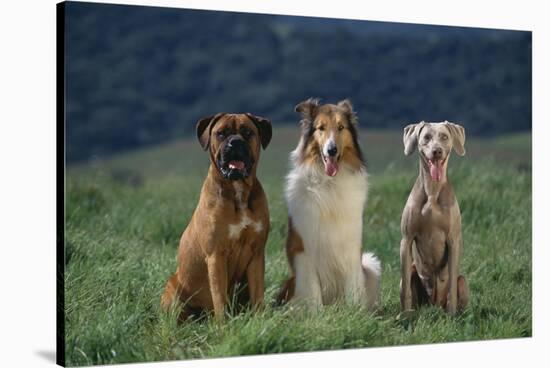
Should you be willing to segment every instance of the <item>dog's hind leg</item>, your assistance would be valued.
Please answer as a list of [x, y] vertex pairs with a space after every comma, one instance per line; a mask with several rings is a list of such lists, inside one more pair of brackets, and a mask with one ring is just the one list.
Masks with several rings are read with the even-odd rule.
[[199, 308], [193, 308], [188, 305], [189, 300], [183, 300], [181, 285], [177, 276], [178, 272], [177, 271], [167, 280], [164, 292], [161, 296], [161, 309], [165, 312], [169, 312], [173, 308], [177, 308], [177, 317], [178, 323], [182, 323], [191, 317], [199, 317], [203, 311]]
[[180, 287], [176, 272], [167, 280], [166, 284], [165, 289], [161, 297], [161, 307], [164, 311], [168, 311], [179, 298], [179, 291]]

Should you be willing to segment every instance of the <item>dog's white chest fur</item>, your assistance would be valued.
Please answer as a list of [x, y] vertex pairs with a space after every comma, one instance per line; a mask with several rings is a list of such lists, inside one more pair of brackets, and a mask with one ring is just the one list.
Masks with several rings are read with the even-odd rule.
[[294, 168], [287, 177], [286, 198], [289, 214], [295, 229], [302, 239], [304, 251], [294, 256], [294, 267], [296, 271], [296, 298], [312, 300], [318, 303], [327, 304], [344, 297], [350, 297], [355, 301], [362, 301], [365, 297], [364, 278], [361, 266], [362, 230], [363, 211], [367, 196], [367, 174], [365, 170], [354, 172], [345, 167], [334, 177], [329, 177], [319, 168], [302, 165]]
[[243, 230], [250, 226], [253, 228], [256, 233], [260, 233], [263, 229], [263, 225], [261, 221], [254, 221], [249, 217], [248, 212], [246, 205], [242, 199], [242, 195], [243, 189], [242, 184], [238, 182], [234, 182], [233, 185], [235, 192], [236, 200], [241, 211], [240, 222], [233, 224], [229, 224], [228, 230], [230, 239], [238, 239], [240, 236]]
[[242, 231], [249, 226], [253, 226], [252, 227], [256, 233], [260, 233], [263, 229], [263, 225], [261, 221], [253, 221], [245, 212], [241, 217], [240, 222], [236, 224], [229, 224], [229, 238], [234, 239], [238, 239], [240, 236]]

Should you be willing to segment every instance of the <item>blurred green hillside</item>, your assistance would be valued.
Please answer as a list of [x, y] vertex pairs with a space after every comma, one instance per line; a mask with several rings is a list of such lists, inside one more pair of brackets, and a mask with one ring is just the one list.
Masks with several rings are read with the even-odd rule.
[[[183, 176], [187, 177], [198, 176], [202, 178], [206, 174], [209, 163], [208, 155], [201, 148], [195, 137], [176, 140], [144, 149], [128, 151], [107, 159], [98, 159], [88, 162], [69, 166], [68, 178], [93, 175], [106, 176], [121, 183], [138, 186], [149, 180], [155, 180], [167, 177]], [[453, 156], [451, 160], [463, 165], [483, 159], [492, 160], [501, 164], [514, 166], [520, 170], [531, 171], [531, 133], [503, 135], [490, 139], [469, 136], [467, 131], [466, 157]], [[379, 130], [362, 128], [359, 136], [369, 172], [377, 174], [389, 171], [403, 171], [413, 173], [418, 170], [416, 157], [405, 157], [403, 153], [402, 131]], [[272, 141], [266, 151], [262, 151], [258, 176], [282, 179], [289, 167], [289, 152], [295, 148], [298, 141], [300, 132], [298, 127], [285, 124], [274, 128]]]

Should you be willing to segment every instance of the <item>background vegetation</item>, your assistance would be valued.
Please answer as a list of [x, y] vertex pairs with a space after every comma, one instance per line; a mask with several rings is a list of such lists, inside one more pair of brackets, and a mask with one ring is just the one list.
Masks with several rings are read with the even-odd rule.
[[67, 3], [67, 128], [67, 159], [71, 162], [100, 157], [143, 145], [154, 144], [191, 134], [197, 119], [221, 111], [248, 111], [270, 118], [276, 125], [297, 120], [292, 108], [299, 102], [312, 96], [329, 101], [351, 97], [364, 126], [371, 128], [400, 128], [408, 122], [449, 120], [462, 123], [472, 136], [531, 130], [531, 32], [525, 32], [373, 22], [146, 7], [76, 3]]
[[[82, 365], [304, 351], [432, 343], [531, 336], [531, 144], [530, 134], [507, 135], [494, 139], [467, 138], [467, 155], [461, 159], [453, 155], [449, 165], [449, 174], [462, 209], [464, 248], [461, 270], [468, 278], [471, 289], [471, 304], [464, 313], [451, 319], [438, 307], [425, 307], [409, 318], [400, 317], [399, 294], [399, 223], [402, 209], [417, 174], [417, 158], [402, 156], [401, 132], [362, 130], [362, 144], [367, 156], [370, 175], [370, 193], [364, 220], [364, 248], [376, 252], [383, 264], [382, 285], [382, 309], [374, 316], [358, 307], [338, 305], [325, 308], [317, 315], [304, 315], [288, 308], [268, 308], [260, 314], [233, 314], [219, 326], [213, 320], [176, 325], [174, 316], [162, 314], [158, 305], [166, 279], [176, 268], [175, 257], [179, 239], [197, 203], [200, 187], [207, 170], [208, 159], [195, 140], [184, 140], [116, 156], [109, 160], [70, 167], [67, 176], [67, 200], [65, 277], [66, 293], [66, 355], [68, 365]], [[287, 215], [283, 197], [283, 178], [287, 170], [287, 155], [299, 137], [296, 127], [276, 127], [272, 144], [262, 154], [259, 175], [269, 200], [271, 227], [266, 254], [266, 301], [271, 304], [280, 285], [289, 272], [283, 248], [286, 234]]]

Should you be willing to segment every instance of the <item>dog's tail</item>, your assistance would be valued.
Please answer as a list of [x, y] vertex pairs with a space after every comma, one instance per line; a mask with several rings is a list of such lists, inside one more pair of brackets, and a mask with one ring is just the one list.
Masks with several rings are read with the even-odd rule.
[[367, 306], [368, 310], [373, 310], [377, 309], [379, 305], [380, 293], [380, 286], [381, 264], [380, 260], [371, 252], [363, 253], [361, 261], [364, 274], [365, 274], [365, 279]]

